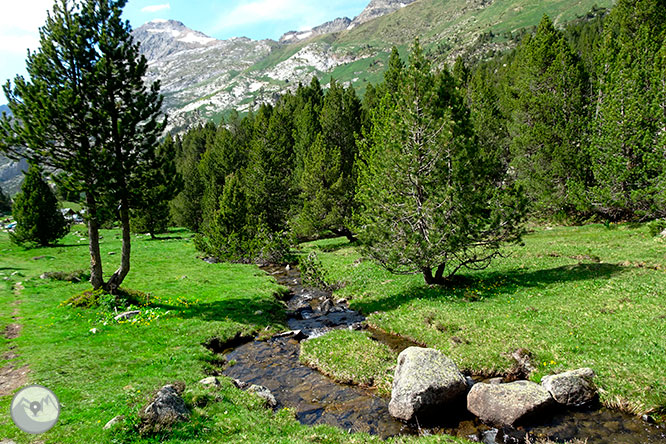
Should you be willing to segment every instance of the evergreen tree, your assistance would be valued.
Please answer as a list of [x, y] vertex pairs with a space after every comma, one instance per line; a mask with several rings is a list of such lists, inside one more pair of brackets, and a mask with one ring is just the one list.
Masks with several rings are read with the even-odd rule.
[[[130, 210], [138, 202], [133, 190], [140, 190], [147, 171], [156, 167], [154, 152], [163, 122], [158, 81], [147, 88], [143, 80], [147, 67], [146, 58], [139, 55], [138, 45], [133, 41], [129, 24], [120, 18], [126, 0], [90, 0], [80, 1], [58, 0], [40, 33], [40, 49], [28, 55], [27, 66], [29, 81], [18, 75], [13, 85], [8, 82], [4, 89], [14, 118], [4, 116], [0, 122], [0, 147], [3, 151], [26, 157], [39, 164], [61, 170], [68, 175], [68, 182], [85, 193], [85, 205], [87, 210], [91, 261], [91, 283], [95, 289], [103, 288], [112, 292], [119, 286], [129, 271], [131, 246], [129, 219]], [[121, 265], [108, 281], [104, 283], [99, 240], [99, 216], [105, 206], [116, 209], [121, 222], [123, 240]]]
[[354, 167], [355, 158], [357, 154], [356, 137], [361, 131], [361, 105], [352, 87], [344, 88], [339, 83], [332, 79], [322, 107], [320, 117], [321, 133], [317, 135], [305, 158], [304, 169], [301, 180], [303, 207], [296, 221], [296, 227], [299, 234], [309, 236], [320, 233], [324, 230], [330, 230], [351, 240], [355, 240], [350, 228], [356, 181]]
[[401, 77], [395, 94], [387, 94], [372, 115], [373, 127], [361, 149], [359, 160], [359, 182], [357, 194], [360, 207], [358, 221], [359, 236], [371, 256], [390, 271], [401, 273], [422, 273], [428, 284], [442, 283], [463, 267], [483, 268], [496, 256], [502, 243], [519, 239], [521, 232], [520, 223], [524, 213], [523, 201], [516, 194], [498, 187], [480, 158], [468, 116], [451, 75], [445, 71], [439, 75], [433, 72], [416, 40], [410, 59], [410, 64]]
[[12, 214], [17, 224], [14, 232], [10, 234], [10, 239], [17, 244], [33, 243], [43, 246], [47, 246], [66, 235], [68, 231], [68, 224], [59, 209], [57, 198], [47, 183], [43, 180], [41, 170], [33, 164], [26, 174], [20, 192], [15, 198]]
[[207, 125], [192, 129], [185, 134], [179, 146], [176, 163], [177, 171], [181, 175], [183, 182], [182, 190], [171, 203], [171, 211], [173, 219], [178, 225], [186, 227], [195, 232], [199, 231], [203, 221], [203, 207], [202, 202], [205, 189], [205, 184], [201, 174], [199, 166], [203, 155], [207, 149], [209, 141], [213, 139], [216, 129], [212, 123]]
[[10, 197], [6, 194], [4, 192], [0, 186], [0, 215], [11, 213], [12, 205], [12, 203]]
[[269, 232], [276, 233], [286, 230], [293, 197], [294, 147], [292, 117], [288, 110], [282, 103], [278, 103], [275, 108], [263, 104], [255, 117], [255, 129], [246, 176], [247, 190], [252, 223], [256, 226], [264, 226]]
[[148, 171], [149, 177], [145, 182], [144, 187], [140, 192], [140, 206], [132, 212], [132, 228], [134, 232], [149, 233], [154, 240], [156, 234], [166, 232], [170, 219], [169, 203], [178, 192], [182, 184], [180, 176], [177, 172], [175, 164], [176, 148], [176, 143], [170, 135], [160, 144], [156, 152], [159, 168]]
[[515, 168], [518, 182], [523, 184], [536, 212], [552, 213], [563, 212], [570, 215], [585, 210], [584, 191], [589, 182], [589, 162], [582, 148], [586, 119], [586, 92], [587, 78], [580, 61], [570, 48], [563, 34], [555, 28], [548, 17], [544, 16], [534, 36], [527, 36], [519, 48], [514, 62], [512, 88], [514, 100], [510, 125], [512, 164]]
[[663, 45], [666, 38], [666, 9], [662, 0], [620, 0], [613, 9], [607, 21], [598, 61], [598, 81], [595, 112], [594, 135], [591, 152], [594, 175], [597, 185], [593, 191], [593, 201], [596, 210], [607, 218], [615, 219], [657, 217], [666, 213], [663, 206], [664, 176], [663, 134], [666, 123], [663, 112], [664, 75], [662, 53]]

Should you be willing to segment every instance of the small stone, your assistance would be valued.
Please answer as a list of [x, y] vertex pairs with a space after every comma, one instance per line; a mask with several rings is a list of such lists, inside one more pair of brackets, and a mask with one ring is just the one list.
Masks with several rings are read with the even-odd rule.
[[236, 379], [231, 379], [232, 382], [236, 388], [243, 390], [250, 386], [250, 384], [246, 382]]
[[109, 420], [103, 428], [105, 430], [111, 429], [113, 427], [117, 424], [124, 420], [124, 416], [123, 415], [119, 415]]
[[32, 257], [32, 260], [37, 261], [37, 260], [41, 260], [46, 258], [46, 256], [35, 256], [37, 257]]
[[277, 402], [274, 396], [268, 388], [258, 385], [251, 385], [247, 390], [247, 392], [255, 394], [264, 400], [267, 407], [274, 408], [277, 406]]
[[289, 271], [291, 270], [291, 267], [288, 263], [285, 268], [288, 272]]
[[90, 333], [95, 334], [98, 332], [97, 328], [93, 328], [89, 330]]
[[128, 320], [134, 317], [140, 313], [139, 309], [134, 311], [130, 311], [124, 312], [115, 316], [114, 320], [118, 321], [123, 320]]
[[648, 423], [653, 424], [655, 423], [654, 418], [653, 419], [650, 415], [644, 414], [641, 418], [644, 422]]
[[48, 273], [44, 273], [40, 275], [40, 279], [47, 280], [45, 279], [49, 279], [49, 278], [47, 274]]
[[117, 254], [114, 252], [108, 252], [108, 255], [111, 256]]
[[184, 275], [180, 277], [180, 280], [183, 280], [188, 279], [188, 276]]
[[214, 377], [208, 377], [203, 379], [199, 381], [199, 384], [206, 386], [216, 386], [214, 387], [220, 386], [220, 382], [217, 378], [213, 376]]
[[261, 310], [258, 310], [254, 312], [254, 315], [259, 316], [264, 314], [265, 313]]
[[503, 382], [503, 378], [501, 377], [497, 377], [489, 379], [487, 383], [490, 384], [495, 385], [502, 384]]

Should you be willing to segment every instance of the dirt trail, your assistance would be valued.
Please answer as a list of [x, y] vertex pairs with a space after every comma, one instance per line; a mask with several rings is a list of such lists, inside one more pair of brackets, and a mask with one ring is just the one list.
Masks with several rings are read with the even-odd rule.
[[[11, 361], [0, 369], [0, 397], [12, 395], [11, 394], [17, 389], [27, 384], [30, 370], [28, 365], [18, 367], [14, 361], [20, 356], [15, 352], [16, 345], [9, 342], [9, 350], [2, 355], [2, 360]], [[19, 310], [21, 291], [25, 288], [20, 281], [13, 286], [13, 293], [16, 299], [9, 304], [14, 307], [12, 315], [13, 322], [4, 327], [2, 334], [11, 341], [19, 337], [23, 326], [17, 322], [21, 319], [19, 316], [20, 312]]]

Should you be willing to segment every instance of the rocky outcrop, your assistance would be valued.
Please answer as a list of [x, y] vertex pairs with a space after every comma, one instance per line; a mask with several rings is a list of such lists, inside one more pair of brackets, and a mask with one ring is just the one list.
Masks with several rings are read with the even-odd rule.
[[203, 379], [199, 381], [199, 384], [206, 387], [217, 387], [221, 386], [219, 381], [216, 377], [212, 376]]
[[189, 417], [190, 413], [186, 406], [184, 401], [181, 396], [184, 386], [170, 385], [166, 385], [159, 390], [150, 404], [142, 410], [141, 415], [143, 422], [142, 430], [147, 431], [153, 431], [157, 432], [166, 429], [177, 422], [185, 420]]
[[469, 411], [480, 418], [483, 422], [498, 426], [513, 426], [518, 423], [528, 420], [546, 411], [554, 402], [549, 392], [540, 385], [529, 381], [517, 381], [506, 384], [475, 384], [470, 391], [467, 398], [467, 407]]
[[466, 392], [467, 382], [454, 362], [437, 350], [417, 347], [410, 347], [400, 353], [394, 379], [389, 411], [392, 416], [407, 421], [411, 421], [417, 416], [429, 416], [446, 408], [459, 399]]
[[588, 367], [559, 374], [546, 376], [542, 380], [542, 385], [552, 396], [559, 404], [571, 407], [582, 407], [592, 404], [597, 398], [597, 391], [593, 380], [595, 376], [594, 371]]

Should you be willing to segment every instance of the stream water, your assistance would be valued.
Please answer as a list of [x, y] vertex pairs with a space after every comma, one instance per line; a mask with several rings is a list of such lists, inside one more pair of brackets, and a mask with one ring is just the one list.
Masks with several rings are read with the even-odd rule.
[[[359, 313], [349, 309], [345, 302], [333, 304], [329, 292], [303, 287], [298, 270], [275, 266], [270, 266], [263, 269], [275, 277], [278, 282], [291, 290], [291, 296], [287, 303], [287, 319], [290, 330], [302, 332], [297, 336], [292, 335], [247, 343], [225, 352], [224, 358], [233, 364], [224, 370], [225, 375], [248, 383], [261, 385], [270, 389], [281, 407], [294, 408], [298, 421], [307, 425], [328, 424], [353, 432], [365, 432], [378, 435], [385, 438], [401, 434], [437, 434], [444, 433], [484, 443], [524, 443], [527, 434], [534, 438], [547, 438], [557, 441], [576, 439], [587, 440], [588, 444], [622, 443], [627, 444], [649, 444], [666, 443], [666, 429], [616, 411], [601, 409], [582, 411], [561, 411], [539, 425], [515, 429], [493, 429], [483, 424], [466, 411], [456, 418], [449, 418], [447, 423], [417, 426], [394, 420], [388, 413], [388, 400], [372, 390], [337, 383], [299, 362], [300, 340], [305, 336], [312, 338], [338, 328], [365, 329], [364, 317]], [[372, 337], [399, 352], [414, 344], [406, 340], [377, 331], [370, 330]]]

